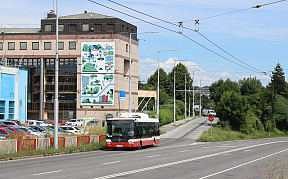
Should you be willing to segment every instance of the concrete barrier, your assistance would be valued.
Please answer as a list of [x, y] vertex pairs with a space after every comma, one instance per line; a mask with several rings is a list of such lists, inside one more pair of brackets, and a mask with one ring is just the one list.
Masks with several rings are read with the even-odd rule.
[[[15, 140], [17, 139], [5, 140], [0, 140], [0, 154], [4, 154], [11, 153], [27, 151], [36, 150], [42, 150], [46, 149], [50, 147], [54, 147], [54, 138], [37, 138], [33, 139], [21, 139]], [[90, 136], [79, 136], [63, 137], [59, 137], [58, 140], [58, 148], [61, 148], [76, 147], [80, 145], [92, 144], [93, 143], [98, 143], [102, 141], [106, 141], [106, 136], [104, 135], [94, 135]]]

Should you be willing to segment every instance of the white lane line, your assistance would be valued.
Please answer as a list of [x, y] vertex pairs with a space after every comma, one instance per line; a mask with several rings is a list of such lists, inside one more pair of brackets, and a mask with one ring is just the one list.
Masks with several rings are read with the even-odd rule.
[[55, 173], [63, 171], [64, 170], [58, 170], [56, 171], [45, 172], [43, 173], [33, 174], [36, 176], [48, 174]]
[[159, 157], [161, 155], [153, 155], [151, 156], [147, 156], [146, 158]]
[[162, 168], [175, 165], [189, 162], [202, 159], [208, 158], [216, 156], [233, 152], [247, 149], [251, 148], [256, 147], [273, 144], [285, 142], [288, 142], [286, 141], [279, 141], [277, 142], [273, 142], [257, 144], [257, 145], [248, 146], [240, 148], [230, 150], [217, 153], [213, 154], [211, 154], [199, 157], [182, 160], [174, 162], [158, 165], [144, 168], [133, 170], [125, 172], [119, 173], [114, 174], [101, 177], [95, 178], [96, 179], [105, 179], [117, 177], [124, 176], [129, 174], [133, 174], [137, 173], [151, 170], [155, 169]]
[[121, 162], [119, 161], [115, 161], [113, 162], [101, 163], [104, 165], [112, 164]]
[[288, 149], [286, 149], [281, 151], [265, 156], [251, 161], [235, 166], [219, 172], [212, 174], [198, 179], [203, 179], [211, 177], [225, 172], [241, 167], [257, 161], [270, 157], [274, 155], [276, 155], [283, 152], [287, 151]]
[[178, 151], [181, 153], [191, 151], [189, 150], [184, 150], [182, 151]]

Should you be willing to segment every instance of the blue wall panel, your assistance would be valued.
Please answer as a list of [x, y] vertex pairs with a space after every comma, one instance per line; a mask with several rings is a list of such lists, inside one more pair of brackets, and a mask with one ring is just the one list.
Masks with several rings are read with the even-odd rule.
[[[27, 121], [27, 94], [28, 76], [28, 71], [24, 69], [19, 69], [18, 76], [18, 120], [25, 122]], [[17, 118], [17, 116], [14, 117]]]
[[11, 74], [6, 74], [2, 73], [1, 76], [1, 98], [3, 98], [11, 100], [15, 100], [15, 75]]

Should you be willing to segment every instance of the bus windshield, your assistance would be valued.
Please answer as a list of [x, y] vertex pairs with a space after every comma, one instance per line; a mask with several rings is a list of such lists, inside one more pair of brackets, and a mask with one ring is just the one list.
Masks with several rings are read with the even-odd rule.
[[108, 121], [107, 122], [107, 133], [108, 137], [117, 137], [126, 138], [124, 137], [130, 138], [134, 136], [134, 121], [132, 120], [110, 120]]

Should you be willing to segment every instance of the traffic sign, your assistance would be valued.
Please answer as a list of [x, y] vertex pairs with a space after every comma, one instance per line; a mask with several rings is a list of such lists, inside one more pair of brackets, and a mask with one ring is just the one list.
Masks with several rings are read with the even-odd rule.
[[215, 119], [214, 118], [213, 116], [209, 116], [208, 120], [211, 122]]

